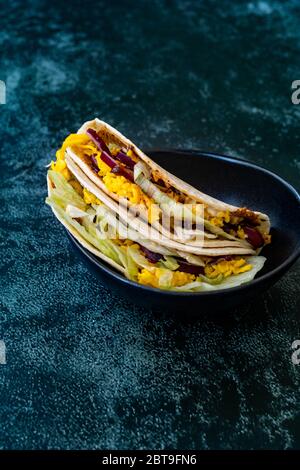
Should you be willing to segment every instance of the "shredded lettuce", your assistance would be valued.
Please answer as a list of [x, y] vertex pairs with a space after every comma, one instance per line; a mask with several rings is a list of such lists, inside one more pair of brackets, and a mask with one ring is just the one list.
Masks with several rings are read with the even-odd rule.
[[266, 258], [262, 256], [252, 256], [247, 259], [247, 263], [252, 264], [252, 270], [239, 274], [228, 277], [222, 280], [220, 283], [216, 284], [208, 283], [207, 279], [202, 281], [197, 280], [189, 284], [179, 287], [174, 287], [170, 290], [181, 292], [185, 291], [190, 292], [194, 292], [209, 291], [225, 289], [238, 286], [245, 283], [249, 282], [254, 279], [255, 275], [261, 270], [266, 260]]
[[68, 204], [66, 207], [66, 212], [72, 219], [76, 218], [80, 218], [88, 216], [89, 214], [86, 212], [71, 204]]
[[139, 268], [144, 268], [150, 271], [154, 271], [157, 266], [152, 263], [149, 262], [145, 256], [144, 256], [136, 245], [132, 245], [127, 248], [127, 253], [129, 258], [130, 256]]
[[164, 267], [172, 271], [176, 270], [179, 266], [178, 262], [173, 257], [169, 256], [164, 256], [164, 257], [159, 263]]
[[[112, 248], [108, 240], [103, 240], [98, 238], [92, 228], [89, 224], [84, 222], [84, 225], [81, 225], [77, 220], [73, 219], [58, 205], [54, 201], [47, 197], [46, 201], [59, 215], [63, 219], [71, 226], [87, 241], [98, 249], [105, 255], [110, 258], [117, 263], [121, 265], [120, 258]], [[83, 219], [84, 221], [87, 219]]]
[[127, 277], [132, 280], [137, 280], [138, 272], [138, 265], [134, 259], [128, 254], [127, 255]]
[[61, 174], [52, 170], [48, 170], [48, 175], [51, 181], [54, 183], [55, 187], [50, 189], [50, 195], [51, 199], [55, 202], [61, 207], [65, 209], [68, 204], [75, 206], [82, 210], [86, 210], [87, 206], [83, 199]]
[[134, 179], [135, 183], [139, 185], [145, 193], [155, 201], [165, 213], [176, 218], [182, 219], [184, 214], [185, 221], [193, 222], [194, 218], [192, 211], [187, 208], [186, 205], [177, 202], [160, 190], [155, 184], [150, 181], [150, 174], [148, 169], [144, 163], [139, 162], [134, 169]]
[[159, 287], [165, 289], [170, 289], [171, 287], [171, 286], [173, 275], [172, 271], [165, 269], [167, 270], [163, 270], [163, 271], [159, 278]]

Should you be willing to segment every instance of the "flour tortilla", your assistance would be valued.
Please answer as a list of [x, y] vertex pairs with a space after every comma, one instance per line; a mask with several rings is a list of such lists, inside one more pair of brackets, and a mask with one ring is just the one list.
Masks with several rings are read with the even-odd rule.
[[[165, 247], [191, 254], [197, 255], [212, 256], [241, 255], [251, 255], [256, 253], [251, 247], [238, 246], [229, 240], [220, 240], [218, 246], [212, 246], [211, 243], [215, 244], [215, 241], [208, 240], [204, 240], [204, 246], [202, 247], [184, 244], [166, 237], [154, 229], [152, 228], [151, 233], [157, 237], [158, 243]], [[127, 210], [119, 204], [103, 191], [92, 181], [88, 177], [74, 161], [69, 155], [66, 155], [66, 163], [68, 168], [81, 185], [94, 195], [115, 213], [119, 216], [122, 221], [127, 221]], [[149, 228], [148, 224], [140, 218], [138, 220], [134, 218], [131, 226], [147, 238], [148, 238]], [[229, 242], [229, 246], [225, 244]]]
[[[142, 152], [131, 142], [110, 126], [102, 121], [96, 120], [85, 123], [79, 130], [78, 133], [85, 133], [87, 129], [91, 127], [96, 130], [105, 141], [113, 143], [127, 149], [133, 149], [136, 155], [142, 159], [148, 164], [151, 164], [156, 172], [158, 167], [161, 173], [159, 177], [175, 187], [175, 183], [169, 179], [173, 176], [166, 172]], [[122, 204], [121, 198], [117, 195], [108, 190], [101, 178], [91, 168], [84, 158], [77, 154], [68, 146], [65, 157], [67, 162], [73, 161], [87, 176], [90, 180], [112, 199]], [[222, 247], [227, 246], [238, 247], [250, 250], [246, 253], [253, 253], [252, 247], [247, 240], [242, 240], [228, 234], [225, 240], [217, 240], [210, 242], [204, 242], [204, 246], [209, 247]], [[159, 232], [164, 236], [180, 243], [184, 241], [168, 230], [158, 221], [152, 223], [153, 228]], [[214, 203], [214, 210], [236, 210], [237, 208], [218, 201], [218, 206]], [[140, 208], [140, 214], [146, 223], [148, 223], [148, 218], [147, 209], [141, 205]], [[202, 241], [189, 239], [186, 243], [198, 247], [203, 246]], [[191, 188], [195, 192], [196, 190], [174, 176], [175, 180], [180, 181], [185, 189], [183, 192], [190, 196], [185, 187]], [[217, 201], [209, 196], [204, 195], [207, 199], [205, 202], [203, 198], [197, 200], [206, 204], [212, 201]], [[203, 231], [204, 238], [217, 238], [207, 231]], [[133, 206], [130, 202], [126, 201], [128, 207]], [[167, 178], [165, 178], [164, 173], [167, 173]], [[178, 189], [181, 190], [183, 189], [177, 185]], [[269, 222], [264, 221], [263, 223], [269, 224]]]
[[[220, 211], [224, 211], [228, 210], [232, 212], [240, 209], [239, 207], [226, 203], [203, 193], [174, 175], [170, 173], [155, 162], [144, 153], [132, 142], [123, 135], [117, 130], [105, 122], [95, 118], [96, 119], [84, 123], [78, 131], [79, 134], [85, 134], [88, 128], [92, 128], [103, 138], [105, 142], [110, 142], [127, 149], [127, 150], [132, 149], [137, 156], [144, 162], [157, 174], [158, 178], [162, 179], [165, 183], [169, 184], [184, 194], [198, 202], [206, 204], [210, 208]], [[253, 211], [258, 217], [260, 222], [259, 227], [262, 233], [269, 233], [270, 229], [270, 221], [267, 215], [257, 211]], [[93, 173], [89, 168], [89, 172]]]

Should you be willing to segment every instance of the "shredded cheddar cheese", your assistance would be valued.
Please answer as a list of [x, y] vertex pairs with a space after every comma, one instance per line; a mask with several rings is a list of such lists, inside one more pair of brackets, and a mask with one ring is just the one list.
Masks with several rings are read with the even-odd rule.
[[240, 239], [245, 239], [246, 236], [244, 230], [240, 227], [242, 226], [238, 226], [237, 235]]
[[221, 274], [226, 278], [231, 275], [236, 275], [248, 271], [252, 269], [252, 264], [247, 264], [244, 258], [232, 260], [229, 261], [225, 260], [221, 260], [217, 263], [213, 264], [209, 264], [204, 268], [205, 274], [208, 278], [215, 278]]
[[65, 161], [63, 160], [58, 160], [55, 162], [51, 161], [51, 169], [63, 175], [67, 181], [71, 179], [71, 174], [66, 165]]
[[90, 192], [85, 188], [83, 188], [83, 198], [86, 204], [102, 204], [100, 200], [93, 194]]
[[67, 147], [72, 146], [78, 146], [82, 145], [88, 142], [90, 138], [84, 134], [70, 134], [64, 141], [62, 146], [56, 153], [56, 162], [52, 161], [51, 164], [51, 169], [57, 172], [62, 174], [68, 182], [72, 176], [66, 165], [65, 158], [65, 154]]
[[79, 195], [83, 196], [83, 188], [79, 182], [75, 179], [71, 179], [69, 182], [71, 185]]
[[220, 211], [215, 215], [217, 216], [212, 216], [207, 212], [209, 211], [205, 211], [205, 215], [209, 222], [218, 227], [223, 227], [224, 225], [224, 223], [229, 223], [230, 221], [230, 214], [229, 210], [225, 211]]
[[233, 226], [237, 226], [237, 228], [230, 228], [229, 233], [232, 235], [241, 239], [245, 239], [246, 237], [243, 228], [238, 224], [242, 221], [242, 217], [235, 216], [231, 214], [229, 210], [224, 211], [220, 211], [215, 215], [210, 214], [205, 208], [205, 218], [211, 223], [215, 226], [222, 228], [224, 227], [224, 224], [230, 224]]
[[[150, 271], [145, 268], [144, 267], [138, 275], [138, 282], [141, 284], [150, 286], [155, 287], [159, 287], [159, 279], [162, 274], [166, 271], [162, 268], [156, 268]], [[196, 276], [191, 274], [178, 271], [172, 271], [171, 286], [174, 287], [178, 287], [194, 281], [196, 278]]]
[[86, 134], [70, 134], [65, 140], [63, 143], [62, 147], [56, 152], [56, 156], [57, 160], [64, 160], [65, 156], [65, 152], [68, 146], [69, 147], [80, 146], [84, 145], [88, 143], [90, 139]]

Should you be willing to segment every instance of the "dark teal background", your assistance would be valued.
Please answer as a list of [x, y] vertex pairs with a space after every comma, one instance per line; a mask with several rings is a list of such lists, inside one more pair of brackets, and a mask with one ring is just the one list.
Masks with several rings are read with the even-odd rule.
[[7, 365], [0, 365], [0, 447], [8, 449], [67, 449], [110, 448], [117, 449], [164, 448], [191, 449], [300, 448], [299, 367], [291, 363], [292, 341], [300, 337], [299, 326], [300, 296], [298, 263], [269, 291], [221, 319], [199, 309], [199, 321], [175, 317], [171, 312], [153, 312], [128, 303], [114, 295], [80, 263], [71, 248], [64, 231], [44, 203], [46, 192], [45, 167], [66, 135], [75, 131], [86, 120], [97, 116], [112, 124], [142, 147], [194, 147], [249, 159], [277, 172], [300, 189], [299, 129], [300, 107], [291, 103], [291, 82], [300, 78], [300, 6], [298, 1], [110, 1], [56, 1], [2, 1], [0, 15], [0, 79], [7, 83], [7, 104], [0, 106], [1, 152], [1, 287], [0, 338], [6, 343]]

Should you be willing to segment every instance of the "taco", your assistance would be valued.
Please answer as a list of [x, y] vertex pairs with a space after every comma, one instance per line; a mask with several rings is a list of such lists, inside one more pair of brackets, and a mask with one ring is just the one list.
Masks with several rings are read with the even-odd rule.
[[[161, 168], [116, 130], [96, 119], [87, 123], [75, 134], [71, 134], [57, 153], [57, 161], [51, 163], [51, 168], [48, 172], [48, 203], [59, 220], [83, 246], [130, 279], [147, 286], [178, 291], [205, 291], [232, 287], [251, 280], [264, 265], [265, 258], [257, 255], [263, 246], [270, 241], [270, 223], [268, 217], [264, 214], [226, 204], [202, 193]], [[175, 229], [178, 205], [204, 205], [203, 226], [198, 230], [203, 236], [199, 244], [193, 226], [185, 238], [177, 238]], [[141, 208], [139, 220], [134, 219], [128, 221], [124, 198], [130, 207], [137, 203]], [[163, 211], [167, 212], [170, 205], [173, 211], [172, 215], [173, 227], [165, 229], [162, 222]], [[151, 221], [153, 233], [160, 236], [148, 238], [148, 230]], [[156, 203], [155, 214], [152, 207], [152, 202]], [[190, 216], [193, 223], [193, 209]], [[114, 237], [110, 234], [113, 229]]]
[[[52, 162], [52, 168], [58, 171], [66, 163], [68, 168], [72, 162], [77, 165], [92, 183], [113, 200], [120, 203], [125, 200], [129, 207], [138, 205], [140, 216], [154, 228], [165, 236], [171, 239], [197, 246], [195, 231], [191, 230], [190, 237], [177, 237], [177, 219], [181, 220], [184, 208], [193, 208], [185, 210], [184, 217], [192, 226], [194, 216], [193, 209], [204, 208], [201, 220], [203, 223], [197, 234], [203, 233], [204, 240], [213, 240], [217, 242], [206, 246], [238, 246], [257, 251], [270, 241], [269, 231], [270, 223], [268, 216], [256, 211], [227, 204], [201, 192], [160, 167], [125, 137], [112, 127], [102, 121], [96, 119], [86, 123], [79, 129], [78, 133], [69, 135], [56, 155], [58, 162]], [[171, 221], [171, 226], [165, 227], [163, 221], [166, 215]]]

